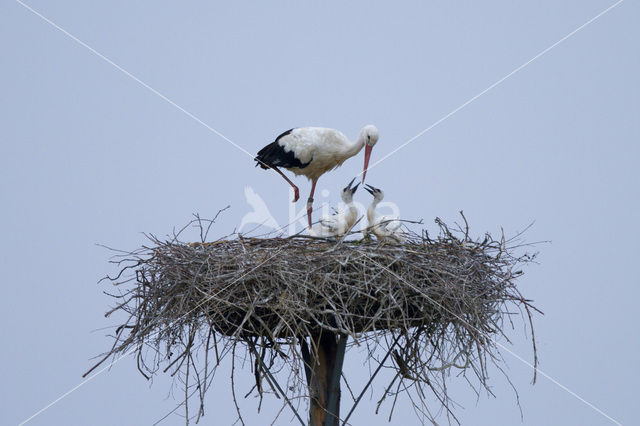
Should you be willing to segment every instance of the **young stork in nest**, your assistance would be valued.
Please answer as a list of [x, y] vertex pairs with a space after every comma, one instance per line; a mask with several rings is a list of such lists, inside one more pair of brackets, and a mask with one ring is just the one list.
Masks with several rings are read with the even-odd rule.
[[353, 202], [353, 195], [357, 190], [359, 183], [353, 188], [351, 186], [355, 180], [355, 178], [341, 191], [341, 197], [346, 206], [345, 210], [330, 216], [325, 216], [320, 219], [319, 223], [315, 224], [309, 231], [310, 236], [325, 237], [341, 236], [347, 233], [353, 226], [357, 219], [357, 210]]
[[255, 157], [256, 165], [264, 169], [272, 168], [286, 180], [294, 189], [294, 203], [299, 199], [299, 188], [277, 168], [282, 166], [297, 175], [304, 175], [312, 182], [311, 191], [307, 203], [307, 210], [309, 229], [312, 224], [311, 216], [314, 192], [318, 178], [326, 172], [342, 165], [345, 160], [356, 155], [364, 148], [364, 169], [362, 175], [362, 183], [364, 183], [371, 152], [379, 137], [378, 129], [372, 125], [367, 125], [361, 129], [358, 137], [355, 141], [351, 141], [341, 132], [333, 129], [313, 127], [294, 128], [287, 131], [278, 136], [275, 141], [262, 148]]
[[381, 215], [376, 212], [376, 207], [384, 199], [384, 192], [380, 189], [374, 187], [370, 185], [366, 185], [366, 190], [375, 197], [372, 202], [367, 211], [368, 226], [365, 232], [365, 237], [369, 231], [376, 236], [378, 240], [399, 243], [405, 242], [405, 234], [401, 227], [401, 221], [396, 217], [385, 215]]

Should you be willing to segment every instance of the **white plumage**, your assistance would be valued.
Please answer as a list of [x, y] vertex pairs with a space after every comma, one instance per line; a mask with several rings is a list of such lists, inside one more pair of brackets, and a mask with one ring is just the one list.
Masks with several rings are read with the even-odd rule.
[[346, 159], [355, 156], [364, 146], [365, 150], [364, 168], [361, 181], [364, 183], [372, 148], [378, 140], [379, 136], [377, 128], [371, 124], [362, 128], [358, 137], [355, 141], [351, 141], [341, 132], [334, 129], [314, 127], [295, 128], [285, 132], [278, 136], [275, 141], [261, 149], [255, 158], [256, 164], [265, 169], [272, 168], [282, 176], [294, 189], [294, 203], [299, 199], [299, 189], [293, 182], [277, 168], [282, 166], [297, 175], [303, 175], [313, 182], [307, 204], [309, 228], [311, 228], [311, 215], [314, 191], [318, 178], [325, 173], [343, 164]]
[[397, 243], [401, 243], [405, 241], [405, 234], [401, 226], [402, 224], [397, 217], [386, 215], [381, 215], [376, 212], [376, 207], [384, 199], [384, 192], [381, 190], [368, 185], [367, 186], [366, 190], [374, 196], [373, 202], [372, 202], [367, 211], [368, 226], [365, 233], [370, 232], [375, 235], [378, 240], [383, 241], [388, 241]]
[[345, 205], [345, 210], [330, 216], [325, 216], [308, 231], [310, 235], [318, 237], [328, 237], [341, 236], [347, 233], [353, 226], [357, 219], [357, 210], [353, 202], [353, 196], [359, 184], [351, 189], [354, 179], [342, 190], [341, 197]]

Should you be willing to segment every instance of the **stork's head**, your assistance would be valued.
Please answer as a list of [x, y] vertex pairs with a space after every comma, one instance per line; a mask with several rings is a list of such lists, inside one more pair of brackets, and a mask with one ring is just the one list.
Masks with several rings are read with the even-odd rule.
[[352, 202], [353, 198], [353, 195], [356, 191], [359, 185], [359, 183], [355, 185], [355, 187], [350, 186], [354, 183], [355, 179], [355, 178], [342, 190], [341, 195], [342, 200], [347, 204]]
[[377, 128], [373, 125], [367, 125], [362, 128], [360, 134], [360, 138], [364, 141], [365, 153], [364, 167], [362, 177], [362, 183], [364, 183], [371, 153], [373, 147], [377, 142], [379, 138], [379, 133]]
[[380, 201], [384, 198], [384, 192], [380, 189], [379, 189], [367, 184], [365, 189], [371, 194], [373, 195], [375, 200]]

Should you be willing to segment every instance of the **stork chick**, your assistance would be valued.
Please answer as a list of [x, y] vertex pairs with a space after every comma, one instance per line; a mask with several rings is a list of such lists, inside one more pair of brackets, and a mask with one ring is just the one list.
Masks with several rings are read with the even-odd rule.
[[353, 195], [357, 190], [359, 183], [353, 188], [351, 186], [355, 180], [355, 178], [341, 191], [341, 197], [346, 206], [345, 210], [330, 216], [325, 216], [320, 219], [319, 223], [315, 224], [309, 231], [310, 236], [325, 237], [341, 236], [347, 233], [353, 226], [357, 219], [357, 210], [353, 202]]
[[370, 232], [374, 234], [378, 240], [399, 243], [405, 242], [405, 234], [401, 227], [401, 222], [397, 217], [385, 215], [381, 215], [376, 212], [376, 207], [384, 199], [384, 192], [380, 189], [374, 187], [370, 185], [365, 185], [368, 192], [373, 195], [374, 199], [367, 211], [368, 226], [365, 232]]

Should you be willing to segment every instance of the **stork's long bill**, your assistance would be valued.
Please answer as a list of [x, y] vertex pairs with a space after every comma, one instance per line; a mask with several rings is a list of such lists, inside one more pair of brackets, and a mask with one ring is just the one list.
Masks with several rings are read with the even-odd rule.
[[372, 150], [373, 147], [369, 145], [365, 145], [364, 163], [364, 167], [362, 177], [362, 183], [364, 184], [370, 158]]

